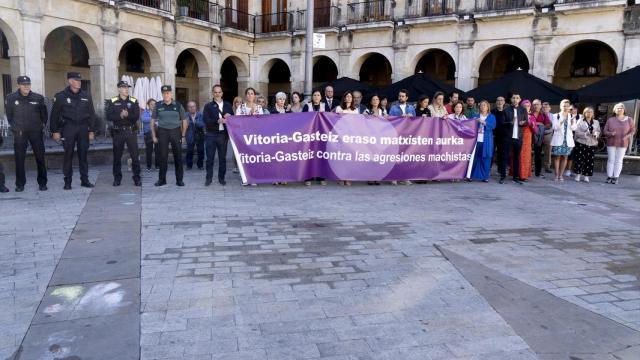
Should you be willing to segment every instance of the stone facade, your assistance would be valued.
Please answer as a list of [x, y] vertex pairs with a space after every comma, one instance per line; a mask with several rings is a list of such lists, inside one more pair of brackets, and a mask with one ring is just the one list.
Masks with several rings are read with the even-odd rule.
[[[177, 0], [144, 0], [130, 1], [108, 0], [1, 0], [0, 5], [0, 27], [8, 45], [8, 59], [0, 59], [0, 73], [10, 75], [13, 88], [16, 75], [27, 74], [32, 78], [34, 90], [50, 97], [65, 84], [64, 73], [72, 69], [79, 71], [89, 80], [94, 99], [104, 99], [114, 95], [116, 82], [124, 74], [139, 76], [160, 76], [164, 82], [185, 89], [187, 96], [203, 104], [209, 97], [209, 89], [214, 84], [234, 77], [234, 92], [253, 85], [259, 92], [271, 94], [277, 90], [302, 91], [304, 83], [304, 0], [289, 0], [284, 31], [264, 30], [271, 15], [262, 15], [261, 1], [248, 1], [249, 22], [246, 28], [229, 24], [238, 14], [222, 12], [223, 5], [211, 4], [208, 19], [180, 15]], [[640, 64], [639, 9], [623, 0], [589, 1], [559, 0], [555, 3], [522, 3], [507, 7], [497, 1], [450, 0], [432, 1], [406, 0], [371, 2], [365, 6], [345, 0], [332, 0], [330, 18], [319, 21], [324, 25], [314, 31], [326, 34], [326, 48], [314, 50], [314, 63], [324, 57], [335, 67], [336, 75], [360, 79], [365, 67], [372, 67], [367, 73], [390, 71], [379, 78], [362, 79], [379, 84], [399, 80], [416, 72], [424, 64], [426, 70], [438, 71], [437, 77], [467, 91], [497, 76], [514, 64], [510, 59], [519, 56], [528, 71], [541, 78], [569, 88], [575, 88]], [[122, 49], [132, 43], [143, 46], [144, 73], [129, 73]], [[89, 59], [78, 67], [73, 67], [72, 48], [79, 41], [68, 41], [67, 36], [79, 37], [86, 48]], [[580, 74], [578, 58], [595, 56], [599, 63]], [[155, 4], [171, 3], [170, 12], [140, 5], [145, 2]], [[237, 74], [221, 76], [221, 69], [226, 59]], [[577, 47], [581, 44], [589, 44], [593, 56]], [[316, 68], [318, 78], [327, 71]]]

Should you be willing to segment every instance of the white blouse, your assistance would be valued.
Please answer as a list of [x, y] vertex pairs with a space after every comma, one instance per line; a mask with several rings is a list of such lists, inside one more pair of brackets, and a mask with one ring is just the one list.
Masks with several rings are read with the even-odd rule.
[[343, 110], [340, 105], [335, 108], [335, 112], [337, 113], [350, 114], [359, 114], [358, 109], [351, 110], [349, 109]]
[[246, 103], [242, 103], [236, 110], [236, 111], [235, 115], [264, 115], [263, 110], [261, 106], [257, 104], [254, 104], [253, 111], [248, 107], [247, 107]]

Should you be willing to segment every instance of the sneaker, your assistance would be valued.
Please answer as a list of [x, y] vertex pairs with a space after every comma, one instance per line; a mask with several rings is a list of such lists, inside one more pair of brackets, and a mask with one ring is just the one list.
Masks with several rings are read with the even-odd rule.
[[412, 185], [412, 182], [408, 180], [403, 183], [406, 185]]
[[590, 181], [589, 177], [587, 176], [584, 177], [584, 182], [589, 183]]
[[570, 170], [566, 170], [564, 173], [565, 178], [566, 177], [570, 177], [572, 174]]
[[311, 186], [311, 182], [309, 181], [305, 181], [304, 185], [305, 183], [305, 186]]
[[505, 182], [505, 178], [500, 178], [499, 180], [499, 184], [504, 184]]
[[6, 193], [10, 191], [6, 186], [2, 185], [0, 185], [0, 193]]
[[607, 183], [611, 183], [612, 179], [611, 177], [607, 177], [606, 182]]
[[391, 181], [391, 185], [395, 185], [394, 186], [398, 185], [398, 182], [396, 181]]
[[618, 178], [614, 178], [616, 177], [612, 178], [611, 183], [612, 184], [617, 184], [618, 182]]
[[581, 176], [580, 174], [576, 174], [575, 178], [573, 179], [577, 182], [580, 182], [581, 180]]
[[327, 185], [327, 181], [323, 180], [320, 182], [321, 186], [326, 186]]

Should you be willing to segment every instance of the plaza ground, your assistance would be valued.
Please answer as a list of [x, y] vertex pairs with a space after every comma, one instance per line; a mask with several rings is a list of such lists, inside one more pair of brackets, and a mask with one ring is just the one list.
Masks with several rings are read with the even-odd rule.
[[[533, 179], [525, 185], [487, 183], [436, 183], [406, 186], [369, 186], [359, 183], [351, 187], [303, 185], [242, 187], [236, 174], [229, 174], [227, 186], [204, 186], [204, 171], [186, 171], [184, 188], [177, 188], [170, 170], [167, 187], [154, 188], [157, 172], [143, 173], [143, 188], [134, 187], [126, 170], [121, 188], [113, 188], [110, 166], [90, 167], [95, 190], [80, 188], [76, 177], [73, 191], [63, 191], [61, 170], [51, 169], [48, 192], [37, 192], [34, 173], [30, 171], [25, 192], [0, 194], [0, 359], [332, 359], [639, 359], [640, 347], [640, 176], [624, 175], [619, 186], [604, 184], [603, 173], [593, 177], [591, 184]], [[13, 175], [8, 173], [7, 186], [13, 190]]]

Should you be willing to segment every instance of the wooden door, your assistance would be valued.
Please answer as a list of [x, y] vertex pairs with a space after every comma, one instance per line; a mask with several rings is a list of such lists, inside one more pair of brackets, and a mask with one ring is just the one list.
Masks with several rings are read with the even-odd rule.
[[287, 31], [287, 0], [262, 0], [262, 14], [261, 18], [262, 32], [270, 32]]
[[226, 26], [245, 31], [249, 31], [249, 23], [248, 4], [248, 0], [225, 0], [225, 22]]
[[314, 6], [315, 4], [314, 13], [314, 27], [317, 28], [330, 27], [332, 18], [331, 9], [331, 0], [316, 0]]

